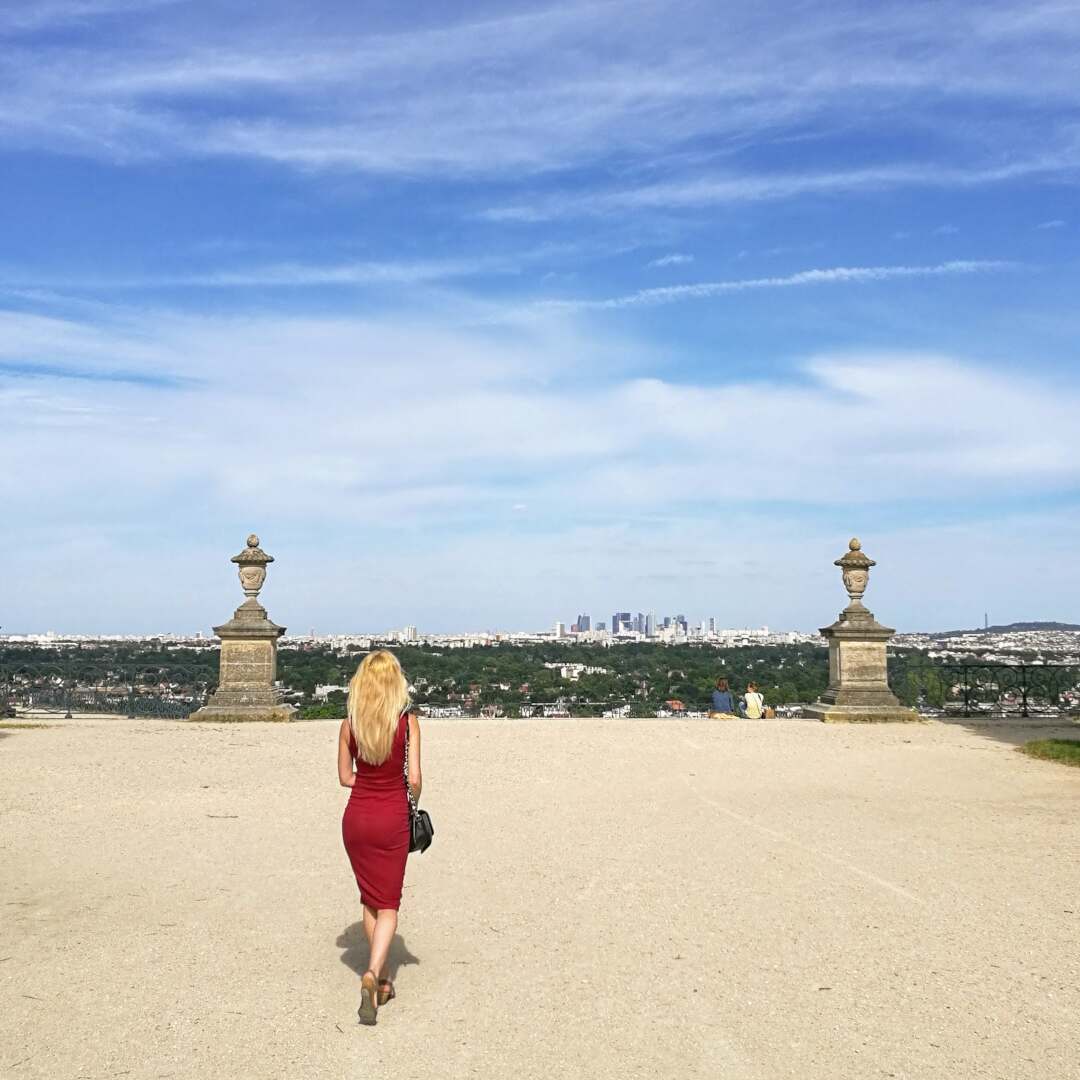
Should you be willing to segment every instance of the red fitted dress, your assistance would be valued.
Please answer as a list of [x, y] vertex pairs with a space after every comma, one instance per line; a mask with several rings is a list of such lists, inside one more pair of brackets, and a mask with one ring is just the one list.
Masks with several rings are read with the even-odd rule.
[[349, 732], [349, 748], [355, 762], [356, 778], [342, 820], [343, 840], [364, 904], [377, 909], [399, 909], [410, 840], [409, 810], [404, 777], [405, 745], [408, 726], [407, 714], [403, 713], [399, 720], [389, 757], [380, 765], [371, 765], [359, 758], [353, 734]]

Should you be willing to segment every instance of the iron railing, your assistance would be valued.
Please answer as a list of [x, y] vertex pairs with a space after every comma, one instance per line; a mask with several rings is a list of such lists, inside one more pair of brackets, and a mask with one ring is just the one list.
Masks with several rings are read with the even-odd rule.
[[67, 719], [77, 712], [169, 719], [183, 718], [205, 703], [208, 691], [205, 673], [197, 669], [172, 664], [141, 666], [103, 673], [91, 681], [84, 671], [80, 676], [73, 663], [62, 661], [53, 665], [22, 664], [0, 668], [0, 715], [12, 715], [20, 708], [62, 713]]
[[917, 689], [915, 705], [924, 708], [940, 708], [944, 713], [966, 716], [1017, 716], [1024, 718], [1040, 715], [1060, 714], [1080, 709], [1080, 665], [1052, 664], [959, 662], [937, 665], [913, 673]]

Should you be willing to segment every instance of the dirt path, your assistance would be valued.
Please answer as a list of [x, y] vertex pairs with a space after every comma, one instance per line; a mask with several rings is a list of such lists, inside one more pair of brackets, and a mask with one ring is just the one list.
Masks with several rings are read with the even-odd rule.
[[829, 1078], [1080, 1078], [1075, 1036], [1080, 999], [1080, 770], [1023, 758], [1002, 738], [935, 724], [847, 728], [796, 722], [431, 721], [426, 724], [426, 800], [438, 830], [432, 851], [411, 859], [396, 958], [399, 994], [372, 1031], [355, 1025], [359, 975], [365, 960], [357, 898], [338, 832], [345, 793], [335, 785], [334, 723], [222, 727], [97, 718], [0, 733], [0, 1077], [83, 1078], [441, 1078]]

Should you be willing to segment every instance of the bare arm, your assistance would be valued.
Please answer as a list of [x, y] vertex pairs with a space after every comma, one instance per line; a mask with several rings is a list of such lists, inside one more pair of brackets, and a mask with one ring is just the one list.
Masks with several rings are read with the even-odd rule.
[[350, 788], [355, 785], [355, 774], [353, 768], [353, 761], [349, 746], [349, 734], [348, 719], [342, 721], [339, 733], [337, 758], [339, 782], [341, 786]]
[[410, 712], [408, 716], [409, 736], [408, 784], [414, 799], [419, 800], [422, 789], [421, 746], [421, 738], [418, 714]]

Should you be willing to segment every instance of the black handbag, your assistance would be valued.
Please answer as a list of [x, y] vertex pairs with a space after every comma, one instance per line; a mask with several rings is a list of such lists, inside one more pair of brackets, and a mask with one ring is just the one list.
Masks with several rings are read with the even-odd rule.
[[410, 842], [409, 851], [422, 853], [431, 845], [435, 831], [428, 812], [419, 808], [414, 799], [408, 782], [408, 765], [409, 741], [407, 728], [405, 744], [404, 779], [410, 814]]

